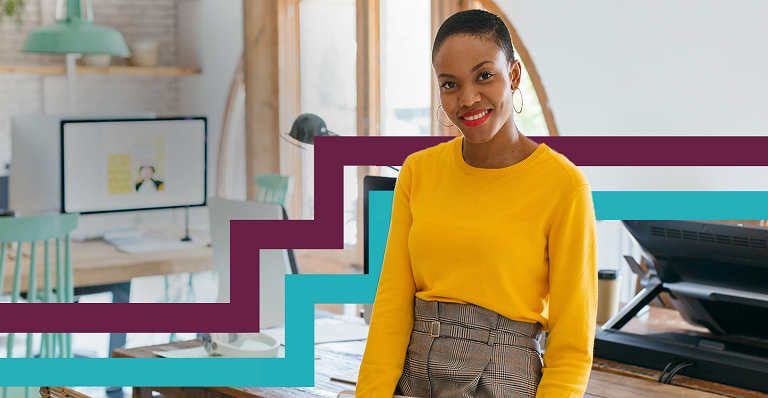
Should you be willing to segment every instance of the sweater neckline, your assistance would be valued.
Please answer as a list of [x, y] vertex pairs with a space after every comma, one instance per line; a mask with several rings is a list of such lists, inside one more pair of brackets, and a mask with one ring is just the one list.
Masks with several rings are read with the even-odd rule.
[[464, 137], [460, 136], [453, 140], [454, 150], [454, 157], [457, 167], [464, 173], [472, 175], [494, 177], [502, 177], [510, 175], [524, 168], [534, 161], [542, 154], [549, 151], [549, 147], [542, 142], [533, 153], [518, 163], [503, 168], [493, 169], [475, 167], [467, 164], [463, 158], [462, 148]]

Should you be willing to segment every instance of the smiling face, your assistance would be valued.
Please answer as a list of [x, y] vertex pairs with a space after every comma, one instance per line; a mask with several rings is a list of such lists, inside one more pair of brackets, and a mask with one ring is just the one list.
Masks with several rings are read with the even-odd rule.
[[139, 173], [139, 179], [142, 180], [146, 180], [151, 178], [153, 174], [153, 171], [151, 167], [144, 166], [140, 168]]
[[449, 37], [440, 47], [433, 63], [434, 70], [437, 77], [441, 104], [449, 118], [463, 134], [466, 140], [472, 143], [479, 143], [489, 141], [500, 131], [513, 133], [512, 102], [512, 90], [520, 85], [520, 61], [509, 62], [501, 48], [491, 41], [468, 35], [460, 34]]

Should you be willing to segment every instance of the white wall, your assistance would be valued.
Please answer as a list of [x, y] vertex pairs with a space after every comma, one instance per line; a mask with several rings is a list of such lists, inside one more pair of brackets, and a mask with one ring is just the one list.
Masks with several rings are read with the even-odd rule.
[[[153, 77], [100, 75], [79, 75], [76, 82], [77, 114], [102, 115], [111, 115], [149, 111], [161, 116], [175, 116], [178, 112], [178, 77]], [[179, 66], [177, 39], [177, 1], [173, 0], [93, 0], [95, 23], [119, 30], [129, 44], [144, 40], [154, 40], [160, 43], [159, 66]], [[34, 114], [46, 114], [51, 115], [67, 113], [67, 90], [65, 77], [22, 74], [0, 74], [0, 175], [5, 175], [5, 165], [11, 160], [10, 137], [8, 118], [13, 115]], [[22, 17], [23, 25], [19, 27], [13, 19], [5, 18], [0, 26], [0, 66], [64, 65], [64, 55], [21, 53], [21, 49], [30, 31], [38, 26], [52, 24], [55, 19], [56, 0], [27, 0]], [[112, 65], [124, 65], [126, 60], [112, 56]]]
[[768, 83], [768, 27], [764, 19], [768, 12], [768, 1], [663, 0], [578, 0], [495, 0], [515, 27], [532, 58], [546, 90], [560, 134], [565, 136], [582, 135], [763, 135], [768, 128], [768, 112], [764, 112]]
[[179, 109], [181, 114], [206, 116], [208, 120], [208, 193], [211, 197], [215, 192], [219, 143], [227, 99], [232, 79], [243, 50], [243, 9], [242, 0], [200, 0], [187, 2], [179, 2], [179, 45], [181, 62], [185, 65], [196, 66], [202, 68], [202, 74], [179, 80]]
[[[564, 136], [663, 135], [765, 135], [768, 131], [767, 93], [768, 89], [768, 27], [763, 18], [768, 14], [768, 3], [760, 1], [665, 0], [577, 0], [494, 0], [515, 28], [529, 53], [542, 80], [560, 134]], [[724, 190], [765, 189], [757, 186], [744, 186], [744, 179], [684, 178], [692, 170], [675, 170], [674, 176], [659, 181], [659, 168], [639, 168], [645, 170], [626, 170], [620, 167], [611, 178], [610, 171], [594, 173], [593, 189], [600, 190], [627, 180], [637, 190], [671, 189]], [[622, 269], [624, 277], [622, 300], [626, 300], [634, 279], [622, 258], [621, 254], [638, 254], [618, 221], [599, 221], [598, 226], [599, 268]], [[704, 170], [696, 170], [692, 174], [703, 174]], [[720, 170], [724, 176], [732, 172]]]

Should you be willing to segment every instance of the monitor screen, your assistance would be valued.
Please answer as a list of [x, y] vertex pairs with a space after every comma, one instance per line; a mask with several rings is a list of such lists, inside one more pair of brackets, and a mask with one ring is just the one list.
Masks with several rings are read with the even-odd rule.
[[206, 205], [206, 118], [170, 118], [165, 119], [155, 119], [68, 121], [61, 121], [61, 161], [62, 213], [94, 213]]
[[396, 179], [391, 177], [365, 176], [364, 182], [364, 273], [369, 274], [371, 270], [380, 271], [383, 261], [384, 253], [390, 225]]

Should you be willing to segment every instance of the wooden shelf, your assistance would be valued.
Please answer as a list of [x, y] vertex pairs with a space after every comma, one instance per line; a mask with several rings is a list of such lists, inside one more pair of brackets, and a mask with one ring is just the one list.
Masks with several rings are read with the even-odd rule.
[[[76, 73], [81, 74], [121, 75], [140, 76], [167, 76], [172, 77], [201, 74], [201, 70], [193, 68], [167, 67], [145, 67], [123, 66], [95, 67], [77, 66]], [[46, 75], [66, 75], [66, 70], [65, 66], [0, 66], [0, 74], [23, 74]]]

